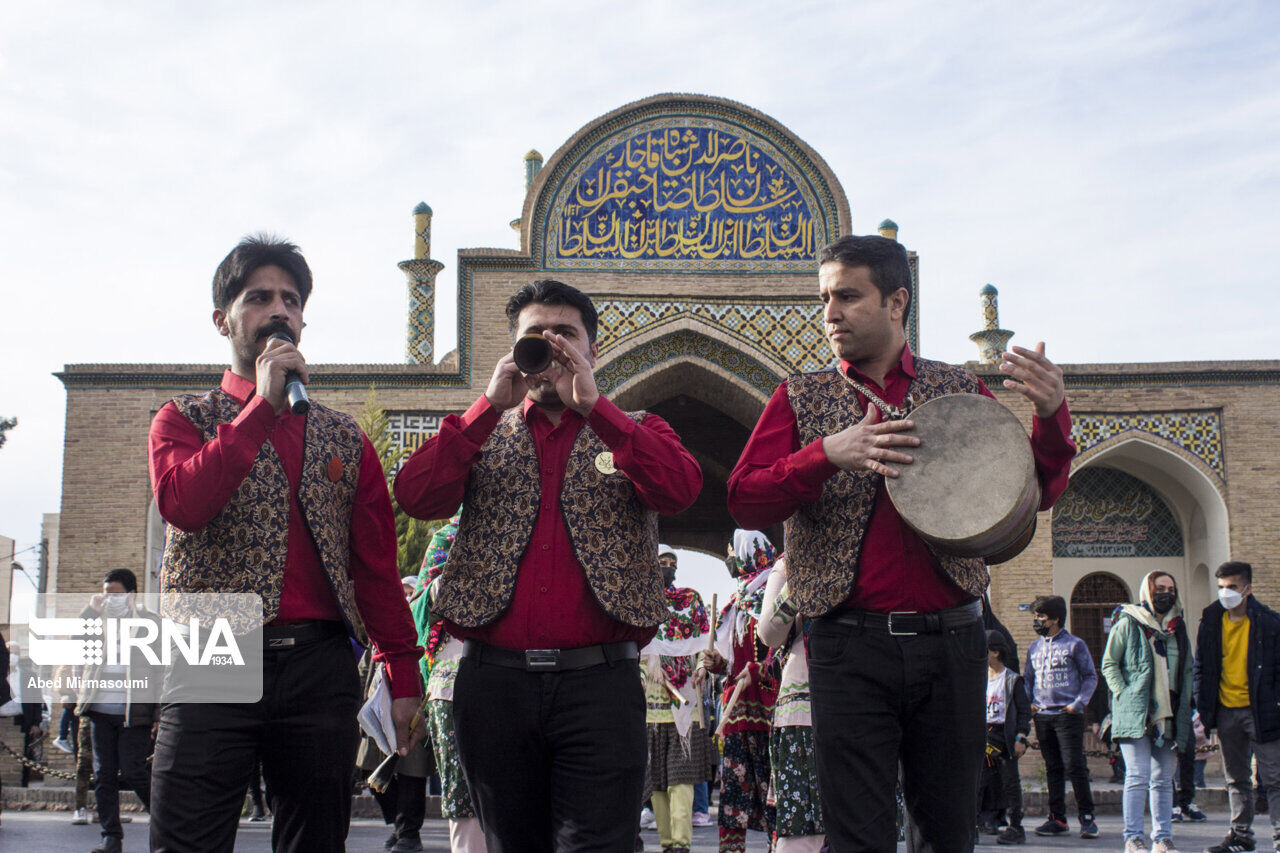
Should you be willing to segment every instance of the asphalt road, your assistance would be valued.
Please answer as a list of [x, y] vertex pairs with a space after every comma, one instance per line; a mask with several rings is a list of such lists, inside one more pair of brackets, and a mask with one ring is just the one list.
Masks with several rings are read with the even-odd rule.
[[[5, 811], [0, 826], [0, 851], [18, 853], [86, 853], [99, 842], [97, 826], [71, 826], [69, 813], [45, 811]], [[1029, 833], [1027, 844], [1020, 849], [1030, 852], [1077, 850], [1112, 851], [1122, 849], [1121, 836], [1122, 821], [1118, 815], [1102, 815], [1097, 818], [1102, 837], [1094, 840], [1080, 839], [1075, 825], [1070, 836], [1040, 839]], [[1210, 813], [1208, 822], [1174, 825], [1175, 840], [1181, 853], [1200, 851], [1222, 839], [1226, 829], [1226, 814]], [[346, 848], [353, 853], [381, 853], [389, 831], [379, 820], [353, 820]], [[235, 850], [245, 853], [270, 853], [270, 824], [253, 824], [246, 821], [241, 823]], [[133, 822], [125, 825], [124, 850], [128, 853], [144, 853], [147, 849], [147, 815], [135, 815]], [[443, 820], [429, 820], [421, 833], [427, 851], [448, 851], [447, 825]], [[716, 827], [694, 829], [694, 850], [708, 853], [717, 849]], [[748, 832], [748, 851], [762, 853], [768, 849], [763, 834]], [[661, 849], [655, 831], [649, 830], [643, 833], [646, 849], [652, 853]], [[1267, 849], [1265, 815], [1257, 823], [1261, 851]], [[993, 836], [982, 836], [980, 849], [1019, 849], [995, 845]], [[1034, 827], [1040, 820], [1028, 819], [1027, 826]]]

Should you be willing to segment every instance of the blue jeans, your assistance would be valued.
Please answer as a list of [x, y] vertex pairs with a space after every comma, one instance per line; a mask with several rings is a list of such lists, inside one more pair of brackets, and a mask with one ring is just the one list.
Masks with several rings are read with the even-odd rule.
[[1126, 772], [1123, 796], [1124, 840], [1143, 839], [1144, 813], [1148, 799], [1152, 815], [1152, 841], [1172, 840], [1172, 827], [1173, 784], [1176, 775], [1177, 755], [1175, 746], [1155, 747], [1152, 736], [1148, 735], [1140, 739], [1117, 739], [1126, 765]]
[[709, 813], [709, 786], [708, 782], [704, 781], [694, 785], [694, 796], [692, 810], [695, 813]]

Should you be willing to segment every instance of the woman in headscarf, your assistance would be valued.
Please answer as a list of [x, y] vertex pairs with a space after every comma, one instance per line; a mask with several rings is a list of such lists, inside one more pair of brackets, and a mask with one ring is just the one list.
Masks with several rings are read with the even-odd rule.
[[776, 807], [776, 853], [819, 853], [826, 838], [817, 783], [810, 700], [807, 653], [804, 644], [804, 617], [799, 617], [786, 584], [786, 559], [785, 555], [779, 557], [769, 574], [756, 631], [759, 640], [772, 649], [782, 668], [770, 736], [770, 757], [772, 786]]
[[484, 853], [486, 846], [459, 760], [453, 720], [453, 687], [462, 653], [462, 641], [445, 632], [442, 621], [433, 618], [430, 609], [435, 586], [457, 533], [461, 511], [436, 531], [428, 546], [418, 579], [421, 590], [409, 605], [419, 632], [418, 642], [426, 650], [421, 666], [427, 688], [429, 733], [441, 785], [441, 813], [449, 823], [451, 853]]
[[737, 853], [745, 850], [747, 829], [773, 834], [776, 810], [768, 801], [770, 779], [769, 734], [778, 688], [778, 675], [764, 664], [770, 650], [755, 637], [767, 581], [775, 556], [773, 546], [762, 532], [736, 529], [727, 562], [739, 585], [725, 610], [717, 631], [716, 649], [705, 654], [704, 666], [708, 671], [728, 673], [722, 698], [722, 721], [716, 733], [723, 738], [719, 827], [721, 853]]
[[1172, 836], [1172, 803], [1178, 751], [1186, 747], [1191, 738], [1192, 658], [1175, 581], [1169, 574], [1155, 570], [1142, 578], [1138, 605], [1125, 605], [1110, 630], [1100, 669], [1112, 694], [1111, 738], [1120, 745], [1126, 768], [1123, 803], [1125, 852], [1147, 851], [1144, 835], [1144, 808], [1149, 799], [1152, 816], [1152, 853], [1176, 853]]

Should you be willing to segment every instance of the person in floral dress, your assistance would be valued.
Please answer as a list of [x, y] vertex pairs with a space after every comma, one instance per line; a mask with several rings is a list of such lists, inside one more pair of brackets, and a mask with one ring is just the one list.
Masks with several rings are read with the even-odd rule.
[[780, 664], [781, 676], [770, 736], [770, 758], [772, 773], [772, 787], [776, 810], [776, 853], [818, 853], [825, 839], [817, 780], [809, 691], [807, 654], [804, 647], [804, 632], [786, 585], [786, 559], [784, 554], [775, 563], [766, 583], [761, 616], [755, 629], [758, 639], [772, 649]]
[[445, 631], [441, 622], [432, 618], [430, 610], [434, 582], [439, 575], [457, 532], [461, 510], [435, 533], [427, 549], [419, 578], [422, 591], [410, 604], [419, 633], [419, 643], [426, 650], [421, 665], [427, 687], [428, 709], [426, 717], [441, 784], [441, 815], [449, 821], [451, 853], [484, 853], [486, 846], [459, 760], [453, 721], [453, 685], [462, 651], [462, 642]]
[[676, 556], [670, 548], [659, 546], [659, 564], [663, 570], [670, 617], [659, 626], [655, 638], [641, 651], [641, 664], [645, 676], [647, 733], [649, 746], [648, 788], [663, 853], [688, 853], [692, 839], [693, 785], [710, 778], [712, 748], [703, 718], [699, 690], [692, 676], [698, 653], [706, 647], [711, 625], [703, 601], [695, 589], [675, 587]]
[[767, 666], [768, 650], [755, 636], [768, 577], [775, 558], [773, 546], [762, 532], [736, 529], [727, 562], [737, 574], [738, 588], [723, 613], [717, 632], [716, 649], [705, 653], [703, 665], [709, 672], [728, 674], [722, 697], [722, 720], [718, 733], [722, 737], [721, 788], [719, 823], [719, 850], [723, 853], [745, 852], [747, 829], [773, 834], [776, 808], [769, 802], [770, 774], [769, 733], [779, 685], [776, 667]]

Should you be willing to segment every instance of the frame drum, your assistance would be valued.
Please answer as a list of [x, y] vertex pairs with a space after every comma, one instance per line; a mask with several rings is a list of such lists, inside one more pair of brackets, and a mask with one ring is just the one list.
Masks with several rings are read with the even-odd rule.
[[1041, 494], [1028, 437], [1018, 418], [997, 401], [979, 394], [949, 394], [929, 401], [905, 416], [915, 422], [913, 430], [905, 434], [916, 435], [922, 444], [914, 448], [895, 448], [913, 455], [914, 463], [898, 466], [899, 478], [886, 478], [888, 494], [903, 520], [932, 546], [941, 552], [962, 557], [982, 557], [990, 565], [1010, 560], [1027, 546], [1034, 534]]

